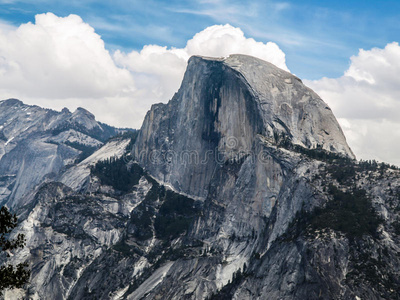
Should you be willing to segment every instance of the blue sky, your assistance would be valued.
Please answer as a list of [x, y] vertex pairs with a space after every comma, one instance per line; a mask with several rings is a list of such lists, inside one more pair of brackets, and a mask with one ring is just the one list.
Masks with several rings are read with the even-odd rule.
[[51, 1], [45, 0], [29, 1], [8, 0], [1, 1], [0, 16], [2, 20], [17, 26], [23, 23], [34, 22], [34, 15], [51, 11], [58, 16], [63, 17], [73, 14], [81, 16], [84, 21], [90, 24], [103, 39], [110, 50], [121, 49], [125, 51], [138, 50], [148, 43], [171, 47], [184, 47], [187, 40], [210, 25], [228, 23], [235, 27], [240, 27], [247, 37], [252, 37], [258, 41], [264, 42], [273, 41], [286, 53], [286, 62], [291, 71], [302, 78], [311, 79], [318, 79], [322, 77], [340, 77], [348, 66], [350, 57], [357, 54], [359, 48], [368, 49], [375, 47], [383, 47], [388, 43], [399, 40], [400, 16], [400, 1], [255, 1], [216, 0], [180, 1], [157, 1], [153, 0], [139, 1], [75, 1]]

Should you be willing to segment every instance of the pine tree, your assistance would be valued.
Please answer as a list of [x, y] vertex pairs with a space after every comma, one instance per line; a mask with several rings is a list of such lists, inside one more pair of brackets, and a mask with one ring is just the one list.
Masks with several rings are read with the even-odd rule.
[[[4, 205], [0, 210], [0, 246], [1, 250], [0, 254], [4, 255], [7, 257], [9, 257], [8, 251], [19, 248], [23, 248], [25, 245], [25, 238], [23, 234], [18, 234], [16, 238], [11, 240], [9, 239], [9, 235], [13, 229], [17, 226], [17, 219], [16, 214], [12, 215]], [[25, 269], [28, 265], [25, 263], [21, 263], [16, 266], [10, 265], [4, 265], [0, 266], [0, 294], [4, 289], [11, 288], [20, 288], [27, 283], [30, 276], [30, 271]]]

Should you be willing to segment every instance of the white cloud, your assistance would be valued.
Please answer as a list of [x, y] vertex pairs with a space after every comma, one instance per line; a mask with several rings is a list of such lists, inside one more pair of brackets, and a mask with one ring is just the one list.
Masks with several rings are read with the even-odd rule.
[[128, 71], [116, 67], [110, 55], [104, 47], [104, 43], [89, 25], [83, 22], [79, 16], [73, 15], [62, 19], [53, 14], [49, 13], [35, 16], [36, 23], [23, 24], [15, 30], [0, 33], [0, 88], [22, 92], [28, 97], [40, 97], [64, 99], [69, 98], [81, 98], [113, 96], [118, 94], [133, 84], [132, 78]]
[[188, 59], [193, 55], [201, 55], [215, 57], [222, 57], [231, 54], [248, 54], [268, 61], [288, 71], [285, 61], [285, 53], [274, 43], [270, 42], [266, 43], [257, 42], [251, 38], [246, 38], [240, 29], [228, 25], [216, 25], [209, 27], [195, 35], [192, 39], [187, 42], [185, 48], [174, 48], [170, 49], [156, 45], [146, 45], [140, 52], [134, 51], [126, 53], [117, 50], [114, 54], [114, 58], [117, 64], [130, 70], [135, 78], [136, 86], [141, 89], [137, 93], [146, 103], [167, 102], [178, 89], [182, 80]]
[[233, 27], [227, 24], [228, 25], [217, 25], [209, 27], [194, 36], [193, 39], [189, 40], [184, 50], [190, 55], [194, 55], [196, 54], [210, 56], [227, 56], [230, 54], [246, 54], [254, 56], [270, 62], [283, 69], [288, 70], [286, 65], [284, 52], [273, 42], [269, 42], [265, 44], [261, 42], [256, 42], [254, 39], [245, 37], [241, 29]]
[[[30, 23], [24, 24], [17, 28], [9, 26], [0, 26], [0, 98], [4, 99], [12, 97], [18, 98], [27, 103], [34, 104], [56, 109], [66, 106], [73, 110], [80, 105], [98, 114], [99, 120], [108, 121], [116, 125], [123, 125], [122, 119], [126, 120], [135, 115], [135, 109], [125, 100], [135, 93], [133, 76], [128, 71], [116, 66], [110, 54], [105, 48], [101, 37], [95, 33], [93, 28], [87, 24], [77, 15], [71, 15], [64, 18], [58, 17], [50, 13], [35, 16], [35, 24]], [[121, 112], [122, 118], [120, 118], [116, 108], [126, 103], [127, 108]], [[136, 116], [139, 120], [142, 116]]]
[[63, 18], [50, 13], [35, 16], [35, 23], [23, 24], [17, 28], [4, 24], [0, 24], [0, 98], [5, 99], [11, 97], [18, 98], [27, 103], [34, 104], [56, 109], [60, 109], [65, 106], [72, 110], [79, 106], [85, 107], [95, 114], [99, 120], [117, 126], [134, 127], [139, 128], [145, 114], [153, 103], [167, 102], [178, 89], [186, 67], [187, 61], [191, 55], [224, 56], [234, 53], [241, 53], [260, 57], [286, 69], [285, 55], [275, 43], [264, 44], [245, 37], [242, 31], [229, 25], [212, 26], [198, 33], [181, 49], [174, 48], [170, 49], [155, 45], [147, 45], [139, 52], [133, 51], [127, 54], [117, 50], [112, 56], [106, 49], [103, 41], [90, 25], [86, 23], [76, 14]]
[[360, 50], [357, 56], [351, 57], [351, 64], [342, 77], [334, 79], [325, 78], [314, 81], [304, 81], [313, 89], [330, 105], [342, 126], [351, 147], [358, 157], [364, 159], [376, 159], [400, 165], [400, 76], [400, 45], [395, 42], [387, 45], [384, 49], [374, 48], [370, 50]]
[[[5, 23], [0, 23], [0, 99], [15, 97], [27, 103], [58, 109], [64, 106], [74, 109], [78, 106], [85, 107], [94, 113], [99, 120], [116, 126], [139, 127], [145, 114], [153, 103], [167, 102], [178, 89], [186, 67], [187, 61], [191, 55], [224, 56], [235, 53], [247, 54], [269, 61], [286, 70], [285, 55], [275, 43], [263, 43], [245, 37], [241, 29], [226, 25], [217, 25], [209, 27], [198, 33], [182, 48], [169, 48], [156, 45], [145, 45], [142, 50], [128, 53], [117, 51], [111, 55], [105, 48], [103, 41], [90, 25], [82, 21], [79, 16], [73, 15], [63, 18], [48, 13], [35, 16], [35, 24], [30, 23], [24, 24], [17, 28]], [[311, 87], [331, 106], [344, 130], [350, 145], [358, 157], [366, 159], [374, 158], [400, 165], [400, 96], [400, 46], [396, 43], [390, 43], [384, 49], [360, 50], [359, 54], [351, 58], [351, 64], [342, 77], [334, 79], [325, 78], [315, 81], [304, 81]]]

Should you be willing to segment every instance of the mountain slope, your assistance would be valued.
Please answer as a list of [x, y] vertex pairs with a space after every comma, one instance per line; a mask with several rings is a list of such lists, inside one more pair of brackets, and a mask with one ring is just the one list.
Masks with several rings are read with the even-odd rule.
[[336, 120], [328, 106], [312, 91], [303, 85], [298, 78], [262, 60], [243, 55], [232, 55], [226, 59], [215, 59], [200, 57], [191, 57], [181, 87], [178, 92], [168, 104], [158, 104], [153, 106], [146, 116], [138, 138], [134, 152], [139, 162], [147, 168], [151, 174], [173, 186], [178, 190], [194, 196], [206, 197], [208, 186], [217, 164], [231, 157], [239, 159], [247, 154], [258, 155], [261, 150], [258, 135], [277, 143], [282, 139], [286, 139], [293, 143], [309, 149], [320, 147], [326, 150], [354, 158], [354, 157]]
[[191, 57], [181, 88], [169, 103], [154, 105], [148, 113], [136, 140], [122, 137], [109, 142], [85, 160], [64, 171], [55, 180], [60, 182], [47, 182], [30, 196], [31, 209], [22, 208], [20, 231], [28, 236], [26, 248], [12, 258], [13, 263], [28, 259], [32, 269], [32, 279], [25, 297], [72, 299], [400, 299], [400, 169], [383, 164], [356, 161], [337, 122], [326, 104], [294, 76], [258, 59], [241, 55], [234, 55], [224, 59]]
[[14, 99], [0, 101], [0, 186], [1, 190], [0, 203], [6, 204], [10, 207], [20, 207], [26, 204], [23, 198], [38, 184], [44, 181], [47, 176], [55, 177], [61, 169], [67, 165], [73, 164], [76, 159], [83, 159], [102, 145], [104, 141], [122, 131], [96, 121], [94, 116], [83, 108], [79, 108], [72, 114], [67, 108], [59, 112], [34, 106], [25, 105], [21, 101]]

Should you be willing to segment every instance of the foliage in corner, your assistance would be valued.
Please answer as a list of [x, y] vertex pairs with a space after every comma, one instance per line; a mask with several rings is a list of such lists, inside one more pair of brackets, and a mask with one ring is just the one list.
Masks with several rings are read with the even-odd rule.
[[[0, 243], [1, 251], [4, 253], [11, 250], [19, 248], [23, 248], [25, 245], [25, 238], [23, 234], [18, 234], [16, 238], [12, 240], [9, 239], [9, 235], [13, 229], [17, 226], [17, 218], [15, 214], [13, 215], [9, 212], [7, 208], [3, 206], [0, 210]], [[28, 281], [30, 276], [30, 271], [25, 269], [28, 265], [25, 263], [21, 263], [16, 266], [8, 265], [4, 265], [0, 267], [0, 294], [4, 289], [11, 288], [20, 288], [24, 286]], [[7, 258], [10, 254], [6, 254]]]

